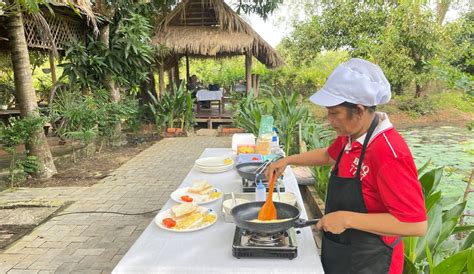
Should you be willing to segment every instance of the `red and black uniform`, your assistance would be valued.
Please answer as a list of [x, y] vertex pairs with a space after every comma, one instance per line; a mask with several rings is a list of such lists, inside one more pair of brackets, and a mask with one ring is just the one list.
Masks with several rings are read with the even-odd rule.
[[[337, 161], [331, 176], [326, 199], [326, 213], [342, 210], [365, 213], [389, 213], [402, 222], [421, 222], [426, 220], [426, 214], [421, 186], [418, 180], [417, 171], [410, 151], [404, 140], [386, 118], [377, 127], [378, 119], [374, 120], [367, 134], [352, 143], [348, 136], [339, 136], [328, 149], [329, 156]], [[371, 233], [350, 229], [341, 234], [324, 233], [322, 252], [323, 264], [327, 273], [402, 273], [404, 256], [403, 251], [403, 242], [400, 237], [379, 236]]]

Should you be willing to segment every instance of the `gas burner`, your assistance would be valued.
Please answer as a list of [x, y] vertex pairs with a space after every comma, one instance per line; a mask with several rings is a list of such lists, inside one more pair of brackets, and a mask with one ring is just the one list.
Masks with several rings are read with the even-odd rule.
[[293, 227], [284, 232], [273, 234], [266, 234], [250, 232], [237, 227], [234, 236], [234, 241], [232, 246], [233, 252], [233, 256], [237, 258], [246, 257], [262, 257], [285, 258], [292, 259], [297, 256], [296, 234]]
[[[243, 192], [255, 192], [256, 186], [256, 184], [254, 180], [250, 180], [243, 178], [242, 179], [242, 188]], [[285, 192], [285, 187], [281, 178], [278, 178], [275, 185], [274, 190], [275, 192], [278, 191], [277, 188], [278, 186], [280, 188], [280, 192]], [[269, 191], [268, 186], [268, 180], [262, 180], [262, 182], [265, 187], [267, 192]]]
[[245, 246], [268, 246], [279, 247], [288, 246], [288, 241], [286, 236], [285, 238], [285, 233], [268, 234], [254, 233], [246, 233], [250, 237], [246, 237], [244, 238], [248, 241], [241, 243]]

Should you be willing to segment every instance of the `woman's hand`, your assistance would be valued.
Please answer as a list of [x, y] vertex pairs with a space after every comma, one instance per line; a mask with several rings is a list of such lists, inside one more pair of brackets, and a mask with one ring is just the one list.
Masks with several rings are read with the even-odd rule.
[[334, 234], [339, 234], [343, 233], [347, 228], [348, 230], [347, 223], [347, 218], [349, 218], [350, 212], [344, 211], [336, 211], [323, 216], [320, 221], [315, 225], [318, 230], [322, 230], [326, 232], [330, 232]]
[[271, 174], [274, 172], [276, 173], [277, 178], [284, 172], [288, 164], [287, 162], [287, 158], [283, 158], [271, 164], [270, 164], [266, 170], [265, 173], [266, 178], [269, 179]]

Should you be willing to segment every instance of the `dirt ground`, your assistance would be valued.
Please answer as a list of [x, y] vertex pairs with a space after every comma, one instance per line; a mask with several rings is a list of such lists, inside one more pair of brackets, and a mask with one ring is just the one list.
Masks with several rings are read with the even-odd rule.
[[54, 175], [51, 179], [42, 181], [30, 179], [18, 185], [21, 187], [35, 187], [78, 186], [90, 186], [97, 183], [102, 179], [106, 177], [116, 169], [129, 160], [156, 142], [157, 141], [147, 141], [139, 144], [128, 144], [123, 146], [103, 148], [101, 152], [97, 152], [93, 155], [89, 157], [76, 160], [76, 163], [70, 159], [60, 161], [56, 163], [58, 174]]
[[438, 112], [435, 114], [430, 114], [417, 117], [412, 117], [406, 113], [388, 114], [391, 121], [397, 128], [402, 129], [417, 127], [434, 126], [445, 126], [466, 127], [468, 123], [474, 121], [474, 115], [467, 113], [460, 112], [455, 110], [451, 111], [443, 110]]

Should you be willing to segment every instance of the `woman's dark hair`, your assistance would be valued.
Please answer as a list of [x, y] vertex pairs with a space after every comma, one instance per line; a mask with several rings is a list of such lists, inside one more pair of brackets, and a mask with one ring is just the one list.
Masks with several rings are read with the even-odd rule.
[[[348, 110], [348, 114], [349, 118], [352, 118], [353, 114], [360, 111], [358, 107], [357, 109], [358, 104], [356, 104], [348, 102], [344, 102], [339, 105], [339, 106], [343, 106]], [[369, 113], [371, 113], [375, 112], [376, 108], [376, 106], [364, 106], [364, 108], [368, 109]]]

